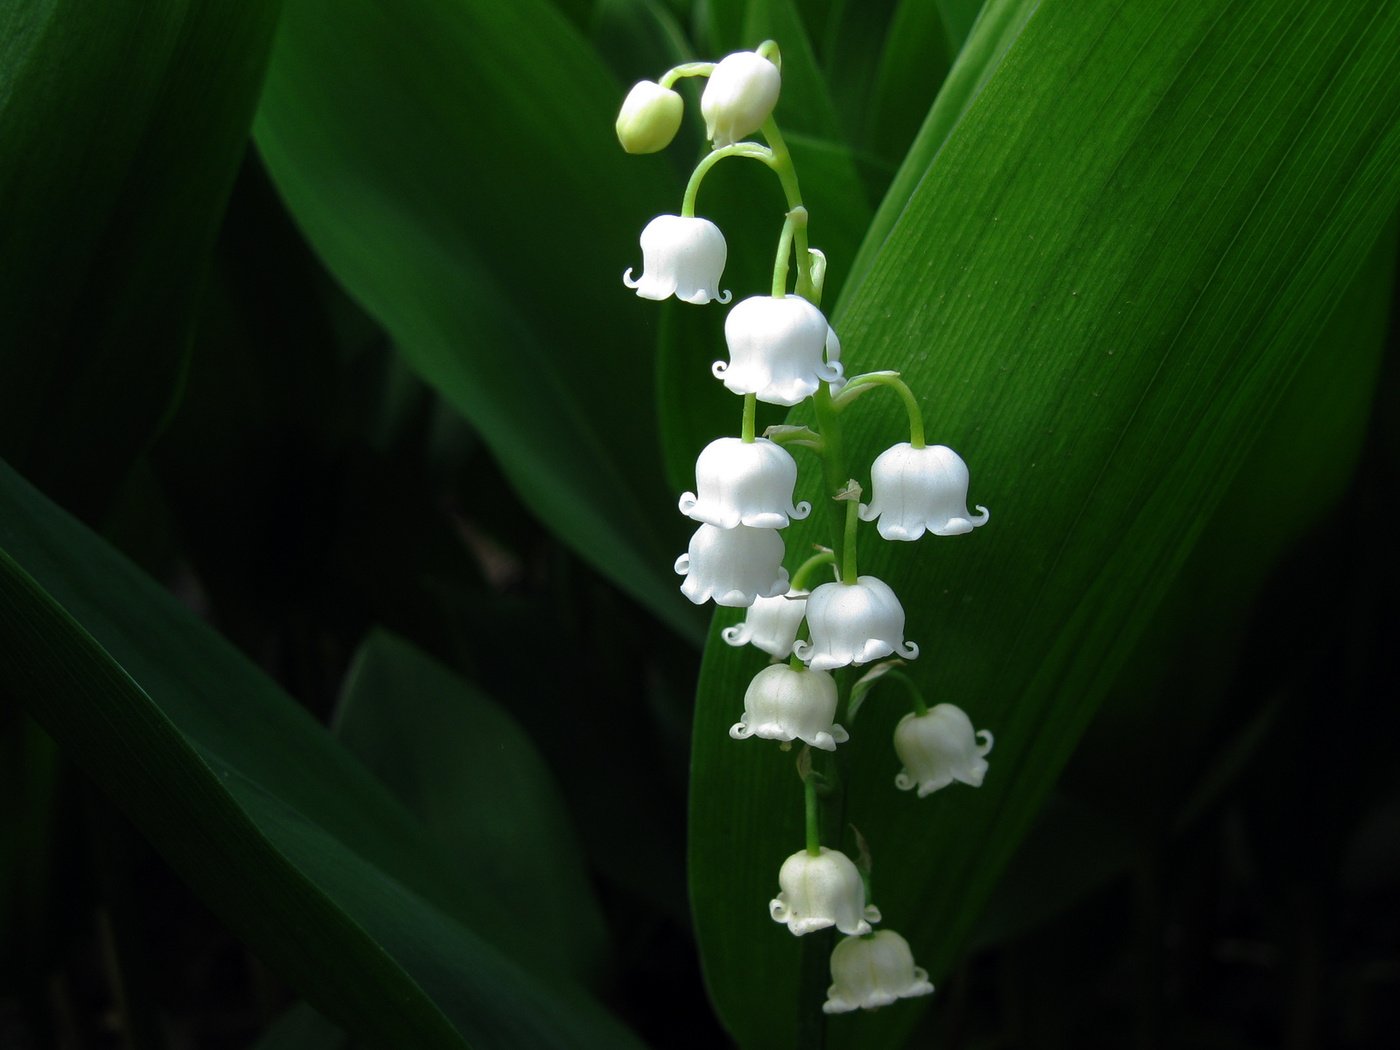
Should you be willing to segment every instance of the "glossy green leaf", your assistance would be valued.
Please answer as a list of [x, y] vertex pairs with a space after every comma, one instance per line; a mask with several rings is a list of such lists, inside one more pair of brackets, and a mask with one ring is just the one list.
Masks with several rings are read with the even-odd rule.
[[[1318, 342], [1400, 195], [1400, 12], [1380, 3], [1325, 7], [1302, 3], [1142, 4], [1125, 13], [1043, 0], [929, 162], [835, 319], [848, 371], [896, 367], [923, 396], [931, 440], [955, 446], [972, 467], [972, 501], [991, 506], [993, 522], [969, 537], [886, 545], [868, 530], [859, 567], [896, 587], [923, 655], [908, 668], [932, 699], [955, 701], [998, 738], [990, 775], [981, 790], [954, 787], [921, 801], [893, 789], [898, 764], [886, 741], [900, 710], [873, 697], [839, 757], [848, 791], [844, 814], [828, 814], [827, 842], [854, 849], [843, 823], [858, 825], [875, 856], [875, 901], [936, 977], [948, 969], [1007, 859], [1099, 703], [1129, 659], [1287, 389], [1314, 347], [1347, 368], [1373, 368], [1375, 347]], [[801, 845], [801, 796], [789, 755], [726, 737], [762, 655], [729, 649], [712, 636], [700, 687], [692, 797], [692, 889], [707, 978], [723, 1017], [744, 1046], [795, 1046], [799, 1017], [818, 1024], [825, 958], [820, 936], [797, 941], [766, 918], [780, 861]], [[863, 481], [872, 456], [904, 433], [898, 405], [867, 396], [844, 416], [852, 472]], [[919, 1004], [830, 1022], [832, 1045], [897, 1045], [919, 1013]], [[1358, 406], [1340, 398], [1307, 423], [1322, 433]], [[787, 538], [790, 551], [821, 537], [816, 514]], [[804, 1003], [794, 1008], [802, 966], [799, 945], [807, 947]], [[1242, 556], [1267, 558], [1266, 544]]]
[[605, 931], [583, 862], [583, 855], [555, 779], [527, 735], [508, 712], [402, 638], [377, 631], [361, 645], [350, 670], [334, 727], [338, 736], [428, 829], [455, 869], [470, 873], [471, 891], [492, 903], [474, 927], [528, 967], [570, 975], [584, 984], [598, 979], [605, 956]]
[[[1393, 222], [1336, 308], [1258, 439], [1075, 753], [1074, 782], [1051, 797], [991, 898], [973, 940], [982, 947], [1050, 917], [1128, 865], [1147, 837], [1185, 830], [1227, 787], [1275, 721], [1277, 704], [1258, 711], [1237, 731], [1224, 730], [1239, 714], [1232, 699], [1236, 657], [1263, 579], [1278, 558], [1324, 520], [1344, 494], [1362, 450], [1370, 398], [1384, 352], [1395, 275], [1397, 240]], [[1134, 770], [1132, 781], [1123, 783], [1123, 770]], [[1355, 348], [1339, 357], [1335, 347]]]
[[624, 268], [641, 266], [637, 236], [650, 216], [676, 208], [670, 167], [658, 158], [627, 157], [617, 145], [611, 128], [624, 93], [574, 27], [542, 0], [506, 4], [415, 0], [394, 4], [291, 0], [283, 13], [256, 128], [257, 144], [288, 207], [332, 273], [389, 332], [411, 365], [478, 429], [529, 506], [583, 556], [684, 633], [697, 633], [695, 615], [676, 591], [669, 568], [685, 536], [661, 480], [652, 413], [653, 367], [647, 307], [620, 283]]
[[957, 123], [966, 115], [1039, 6], [1039, 0], [988, 0], [940, 89], [902, 163], [876, 211], [860, 249], [849, 270], [848, 288], [853, 291], [864, 277], [918, 185]]
[[17, 697], [56, 741], [131, 818], [189, 884], [260, 957], [301, 991], [312, 1005], [371, 1044], [425, 1047], [631, 1045], [630, 1034], [574, 987], [536, 979], [468, 927], [496, 903], [477, 893], [471, 870], [458, 870], [434, 846], [422, 827], [357, 760], [236, 651], [104, 543], [42, 497], [7, 466], [0, 465], [0, 690]]
[[60, 501], [89, 517], [103, 513], [135, 457], [148, 445], [177, 393], [202, 274], [248, 133], [280, 0], [219, 4], [198, 0], [170, 0], [140, 5], [58, 0], [18, 0], [0, 7], [0, 261], [0, 455], [17, 464]]

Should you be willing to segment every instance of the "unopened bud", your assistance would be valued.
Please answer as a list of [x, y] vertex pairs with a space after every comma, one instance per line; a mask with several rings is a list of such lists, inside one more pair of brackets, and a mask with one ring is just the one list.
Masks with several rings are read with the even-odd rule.
[[620, 143], [627, 152], [633, 154], [646, 154], [660, 151], [670, 144], [679, 129], [683, 113], [683, 100], [677, 92], [652, 81], [639, 81], [633, 87], [625, 99], [616, 122], [616, 132]]

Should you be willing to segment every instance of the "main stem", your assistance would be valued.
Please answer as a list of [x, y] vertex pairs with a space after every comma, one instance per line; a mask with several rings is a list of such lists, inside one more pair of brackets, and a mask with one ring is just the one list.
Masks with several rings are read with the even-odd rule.
[[[790, 153], [774, 119], [770, 115], [761, 129], [771, 153], [768, 163], [778, 176], [784, 192], [789, 212], [801, 207], [803, 203], [800, 187]], [[815, 305], [820, 305], [820, 298], [811, 280], [811, 258], [809, 253], [806, 227], [804, 223], [792, 231], [797, 258], [798, 274], [795, 290], [796, 294], [810, 301]]]
[[846, 513], [844, 527], [842, 569], [842, 583], [853, 584], [857, 582], [857, 562], [856, 558], [857, 542], [857, 514], [859, 503], [858, 499], [847, 499], [846, 504]]

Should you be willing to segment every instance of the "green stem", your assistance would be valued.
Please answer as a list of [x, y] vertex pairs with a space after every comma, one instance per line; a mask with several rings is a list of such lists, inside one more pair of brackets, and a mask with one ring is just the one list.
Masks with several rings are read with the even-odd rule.
[[741, 440], [745, 443], [751, 443], [755, 442], [756, 396], [755, 392], [744, 395], [744, 403], [741, 436]]
[[919, 688], [907, 674], [897, 670], [890, 670], [885, 672], [884, 678], [901, 681], [909, 693], [913, 703], [915, 716], [922, 717], [930, 712]]
[[691, 176], [684, 193], [681, 210], [681, 217], [694, 217], [696, 201], [700, 186], [708, 172], [721, 160], [734, 156], [747, 157], [761, 161], [770, 167], [774, 166], [774, 156], [772, 151], [758, 144], [746, 141], [713, 150], [698, 163]]
[[707, 77], [711, 75], [717, 63], [707, 62], [684, 63], [669, 70], [659, 78], [658, 83], [661, 87], [670, 89], [678, 79], [686, 77]]
[[798, 229], [805, 229], [807, 218], [807, 210], [800, 205], [787, 213], [781, 233], [774, 265], [771, 292], [773, 298], [783, 298], [786, 294], [787, 279], [793, 239]]
[[873, 387], [882, 386], [895, 390], [904, 402], [909, 422], [911, 446], [916, 449], [925, 448], [925, 435], [922, 413], [916, 397], [911, 389], [896, 372], [876, 372], [864, 374], [851, 378], [833, 400], [836, 411], [842, 411], [858, 396]]
[[[761, 131], [771, 150], [769, 166], [778, 176], [783, 189], [789, 211], [803, 206], [803, 199], [790, 153], [774, 119], [770, 116], [765, 122]], [[793, 232], [797, 256], [798, 276], [795, 290], [798, 295], [820, 306], [817, 293], [810, 274], [811, 265], [805, 224]]]
[[[847, 466], [841, 429], [828, 384], [822, 383], [813, 396], [813, 405], [825, 446], [821, 456], [825, 491], [829, 497], [841, 491], [850, 476]], [[831, 545], [834, 551], [840, 552], [843, 546], [845, 519], [843, 509], [837, 501], [827, 499], [822, 501], [828, 508]], [[842, 556], [837, 552], [835, 562], [838, 575], [843, 575]]]
[[806, 848], [809, 855], [816, 856], [820, 854], [821, 847], [820, 843], [819, 810], [815, 776], [810, 773], [804, 780]]
[[857, 514], [859, 503], [858, 499], [848, 499], [844, 526], [843, 553], [841, 568], [842, 583], [851, 584], [857, 583]]
[[811, 574], [817, 569], [825, 565], [835, 564], [836, 556], [832, 549], [823, 549], [802, 563], [794, 573], [791, 579], [791, 589], [795, 591], [809, 590], [806, 583]]

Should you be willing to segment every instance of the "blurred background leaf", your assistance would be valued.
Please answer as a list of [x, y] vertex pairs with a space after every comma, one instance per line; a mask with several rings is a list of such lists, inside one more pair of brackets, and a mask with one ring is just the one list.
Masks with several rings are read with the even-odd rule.
[[0, 10], [0, 228], [0, 453], [56, 498], [90, 521], [105, 515], [133, 460], [148, 447], [177, 396], [205, 265], [246, 139], [280, 5], [276, 0], [225, 5], [193, 0], [169, 0], [143, 5], [23, 0]]
[[341, 741], [423, 822], [471, 891], [490, 906], [478, 916], [477, 928], [489, 927], [491, 940], [508, 947], [521, 965], [570, 976], [581, 984], [601, 983], [606, 954], [603, 921], [589, 883], [583, 857], [553, 776], [527, 736], [510, 715], [401, 638], [377, 632], [368, 638], [353, 661], [334, 728]]
[[625, 267], [640, 265], [637, 232], [672, 197], [665, 161], [634, 163], [617, 148], [611, 129], [621, 88], [576, 29], [541, 0], [508, 5], [414, 0], [388, 9], [376, 4], [292, 0], [284, 12], [257, 122], [258, 147], [297, 222], [340, 282], [388, 331], [411, 365], [479, 430], [526, 503], [582, 555], [685, 635], [696, 636], [698, 623], [668, 579], [684, 535], [663, 496], [650, 410], [653, 367], [643, 303], [627, 301], [617, 281]]
[[[543, 985], [470, 929], [477, 924], [501, 930], [491, 914], [500, 906], [478, 866], [450, 865], [413, 818], [348, 754], [282, 693], [162, 591], [5, 467], [0, 470], [0, 582], [7, 658], [0, 668], [7, 689], [23, 697], [32, 715], [96, 778], [207, 901], [318, 1007], [374, 1042], [437, 1046], [487, 1044], [607, 1046], [630, 1045], [630, 1036], [580, 991], [558, 978]], [[326, 966], [329, 958], [346, 959], [349, 966]]]
[[[835, 311], [848, 371], [895, 366], [929, 399], [931, 435], [958, 448], [973, 466], [973, 500], [992, 506], [994, 525], [954, 545], [934, 542], [917, 549], [867, 542], [860, 570], [890, 580], [905, 600], [911, 636], [926, 648], [913, 670], [931, 698], [953, 700], [998, 734], [988, 785], [917, 802], [890, 789], [897, 762], [886, 747], [843, 748], [848, 807], [828, 820], [828, 843], [853, 848], [841, 830], [849, 820], [868, 838], [876, 859], [875, 894], [890, 927], [906, 933], [934, 974], [946, 971], [1021, 834], [1107, 691], [1138, 688], [1118, 677], [1311, 349], [1346, 374], [1325, 403], [1314, 388], [1307, 432], [1353, 443], [1377, 362], [1376, 307], [1367, 306], [1366, 341], [1318, 342], [1397, 200], [1400, 102], [1393, 75], [1400, 25], [1387, 7], [1240, 4], [1222, 21], [1215, 13], [1136, 9], [1132, 19], [1041, 3], [923, 173], [863, 280]], [[800, 1011], [815, 1017], [826, 982], [823, 939], [782, 937], [763, 913], [779, 862], [800, 844], [800, 796], [787, 757], [727, 739], [757, 656], [717, 644], [713, 631], [701, 683], [692, 794], [692, 889], [709, 984], [729, 1028], [745, 1045], [780, 1046], [799, 1042], [797, 1016], [772, 1009], [798, 996], [799, 947], [813, 955]], [[863, 400], [846, 433], [857, 477], [876, 451], [901, 436], [899, 409]], [[909, 1009], [833, 1021], [834, 1043], [897, 1045], [917, 1015]], [[1279, 534], [1265, 543], [1252, 534], [1237, 555], [1255, 580], [1299, 528], [1285, 514], [1252, 519]], [[876, 700], [863, 707], [853, 739], [886, 740], [899, 712]], [[1264, 498], [1299, 481], [1299, 467], [1274, 458]], [[974, 55], [999, 28], [985, 18], [964, 52]], [[787, 542], [796, 551], [821, 536], [804, 522]], [[1312, 441], [1310, 476], [1335, 463]]]

